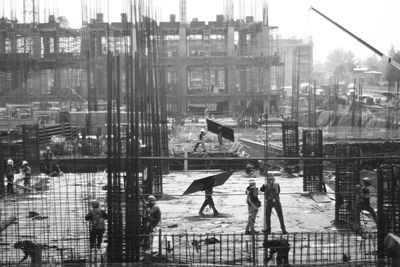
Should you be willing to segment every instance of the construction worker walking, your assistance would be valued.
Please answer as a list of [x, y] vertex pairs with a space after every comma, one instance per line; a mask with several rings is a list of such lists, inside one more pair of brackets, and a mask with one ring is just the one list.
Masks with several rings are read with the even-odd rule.
[[15, 174], [14, 164], [12, 159], [8, 159], [7, 162], [6, 170], [7, 184], [7, 194], [14, 194], [14, 190], [13, 186], [14, 180], [14, 172]]
[[24, 193], [28, 193], [29, 189], [31, 186], [31, 169], [28, 165], [28, 162], [25, 160], [23, 160], [22, 165], [22, 169], [21, 171], [23, 175], [24, 187]]
[[204, 137], [206, 134], [204, 129], [202, 128], [199, 135], [199, 139], [195, 146], [193, 151], [195, 152], [197, 149], [199, 145], [201, 145], [204, 153], [205, 151], [206, 153], [206, 149], [204, 141]]
[[267, 201], [266, 208], [265, 207], [266, 225], [267, 229], [265, 230], [266, 234], [270, 234], [271, 232], [271, 217], [272, 209], [274, 208], [277, 213], [280, 223], [281, 229], [283, 234], [287, 234], [286, 228], [285, 227], [281, 204], [279, 195], [280, 193], [280, 186], [279, 184], [275, 182], [275, 178], [273, 176], [269, 176], [267, 179], [267, 184], [263, 185], [260, 189], [260, 191], [265, 192], [265, 197]]
[[261, 207], [261, 203], [258, 197], [258, 190], [254, 179], [250, 179], [249, 181], [249, 185], [246, 189], [247, 201], [246, 201], [248, 205], [248, 221], [246, 227], [245, 234], [254, 234], [258, 233], [254, 228], [255, 222], [260, 205]]
[[199, 214], [199, 215], [204, 216], [204, 215], [203, 211], [208, 204], [213, 211], [215, 216], [219, 215], [219, 212], [216, 210], [213, 198], [212, 196], [213, 192], [214, 180], [210, 181], [204, 186], [205, 195], [205, 199], [200, 209]]
[[89, 212], [85, 217], [85, 220], [90, 222], [90, 231], [89, 235], [90, 241], [90, 248], [91, 250], [96, 248], [99, 249], [101, 248], [102, 239], [105, 232], [105, 221], [108, 217], [107, 213], [99, 207], [99, 203], [97, 200], [93, 200], [91, 204], [92, 208]]

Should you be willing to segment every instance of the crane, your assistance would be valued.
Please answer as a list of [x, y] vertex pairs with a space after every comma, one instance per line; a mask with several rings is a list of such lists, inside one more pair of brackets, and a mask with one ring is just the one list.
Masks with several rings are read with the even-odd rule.
[[400, 70], [400, 64], [392, 59], [392, 58], [384, 54], [380, 51], [365, 41], [349, 31], [342, 26], [325, 15], [316, 9], [311, 6], [309, 10], [312, 10], [323, 17], [336, 26], [354, 38], [362, 44], [377, 54], [388, 63], [390, 64], [398, 70]]

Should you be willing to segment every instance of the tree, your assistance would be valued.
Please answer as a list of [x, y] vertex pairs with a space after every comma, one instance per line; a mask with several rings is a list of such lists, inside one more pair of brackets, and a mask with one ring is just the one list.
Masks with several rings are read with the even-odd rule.
[[[400, 70], [397, 69], [390, 64], [387, 64], [385, 71], [385, 73], [384, 78], [388, 80], [389, 81], [389, 85], [393, 85], [396, 81], [400, 80]], [[397, 61], [395, 62], [400, 63], [400, 51], [398, 51], [392, 55], [392, 60]]]
[[373, 56], [365, 58], [363, 61], [363, 65], [364, 65], [369, 68], [367, 69], [370, 70], [379, 71], [383, 73], [385, 69], [386, 66], [384, 61], [383, 60], [378, 58], [377, 56], [373, 55]]
[[355, 65], [355, 61], [354, 54], [352, 51], [346, 51], [341, 48], [337, 48], [330, 53], [327, 58], [326, 67], [327, 70], [335, 74], [335, 75], [339, 75], [344, 76], [350, 73], [353, 69]]

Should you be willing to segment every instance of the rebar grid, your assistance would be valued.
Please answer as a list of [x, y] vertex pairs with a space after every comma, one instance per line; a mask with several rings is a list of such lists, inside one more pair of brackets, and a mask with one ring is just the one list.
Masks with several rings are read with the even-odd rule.
[[[335, 222], [338, 224], [346, 224], [353, 225], [354, 221], [360, 221], [353, 216], [360, 216], [354, 212], [355, 186], [360, 182], [360, 165], [359, 160], [352, 161], [338, 160], [335, 163], [336, 174], [335, 183], [335, 195], [336, 199], [335, 206]], [[358, 144], [338, 143], [337, 142], [335, 151], [336, 157], [343, 157], [344, 159], [347, 157], [359, 157], [360, 153]]]

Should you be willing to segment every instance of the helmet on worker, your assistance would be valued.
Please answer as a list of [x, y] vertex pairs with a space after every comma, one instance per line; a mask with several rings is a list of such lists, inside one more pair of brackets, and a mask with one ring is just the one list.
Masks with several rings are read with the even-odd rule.
[[92, 207], [94, 208], [98, 208], [99, 206], [99, 202], [97, 200], [93, 200], [91, 203]]
[[25, 160], [22, 161], [22, 166], [27, 165], [29, 163]]
[[363, 179], [363, 183], [366, 185], [371, 185], [371, 182], [369, 177], [364, 177]]
[[50, 146], [46, 146], [46, 151], [50, 151]]
[[254, 179], [249, 179], [249, 185], [255, 185], [256, 183]]
[[148, 201], [151, 202], [155, 202], [156, 200], [155, 196], [151, 195], [148, 196]]
[[13, 160], [12, 159], [8, 159], [7, 162], [8, 165], [13, 165]]
[[205, 129], [203, 128], [201, 128], [200, 132], [203, 133], [205, 132]]

